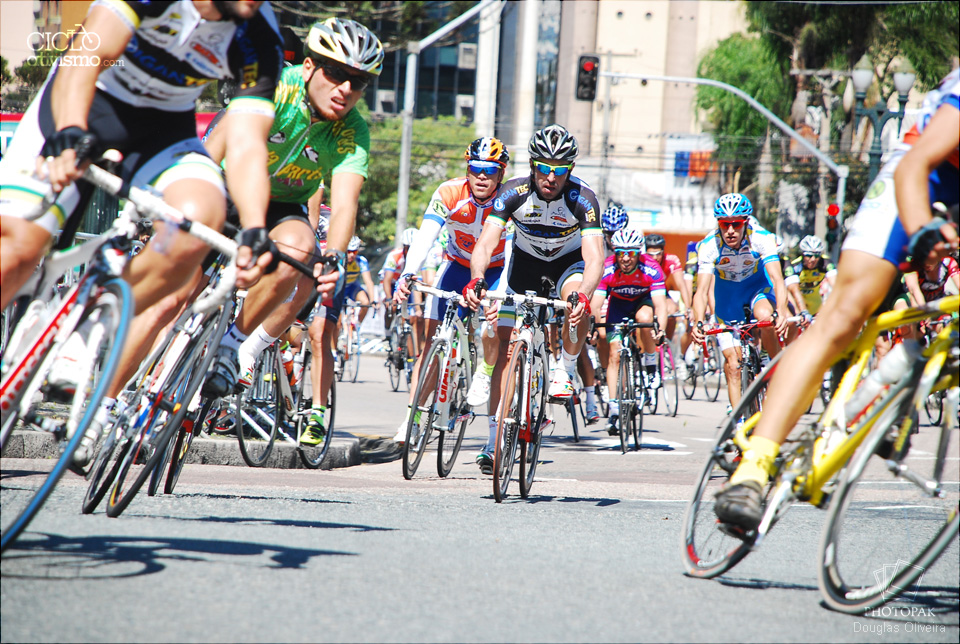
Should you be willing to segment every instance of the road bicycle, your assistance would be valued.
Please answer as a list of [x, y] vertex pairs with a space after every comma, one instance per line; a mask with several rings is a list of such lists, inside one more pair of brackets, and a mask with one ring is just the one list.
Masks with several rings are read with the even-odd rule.
[[[548, 364], [544, 328], [548, 306], [558, 310], [570, 310], [571, 304], [566, 301], [537, 296], [533, 290], [522, 294], [487, 293], [488, 299], [516, 305], [518, 325], [511, 340], [512, 352], [498, 413], [497, 434], [494, 457], [493, 486], [495, 500], [499, 503], [505, 498], [519, 450], [519, 484], [522, 498], [527, 498], [534, 481], [546, 412]], [[548, 278], [542, 278], [545, 284], [540, 293], [551, 293], [555, 287]]]
[[398, 391], [401, 381], [405, 379], [408, 390], [412, 379], [412, 371], [415, 357], [410, 355], [409, 345], [412, 340], [412, 328], [409, 322], [407, 306], [397, 307], [387, 333], [388, 345], [388, 353], [386, 363], [392, 391]]
[[629, 448], [629, 440], [632, 435], [634, 444], [633, 450], [641, 449], [645, 398], [650, 394], [646, 393], [641, 374], [641, 364], [642, 348], [638, 345], [634, 331], [638, 329], [653, 329], [656, 334], [659, 330], [659, 323], [655, 320], [650, 323], [640, 323], [633, 321], [627, 321], [616, 323], [606, 323], [598, 325], [610, 329], [615, 329], [620, 336], [619, 361], [618, 376], [615, 399], [618, 403], [617, 429], [620, 440], [621, 452], [626, 453]]
[[467, 425], [475, 416], [466, 400], [477, 358], [470, 328], [476, 328], [475, 314], [471, 314], [462, 295], [453, 291], [444, 291], [414, 282], [411, 287], [425, 294], [449, 300], [444, 316], [433, 337], [421, 365], [413, 400], [415, 404], [408, 419], [405, 440], [402, 450], [402, 471], [405, 479], [412, 479], [418, 468], [434, 430], [438, 431], [437, 460], [437, 472], [440, 477], [449, 476], [460, 450]]
[[278, 439], [295, 447], [304, 466], [313, 470], [322, 466], [332, 443], [336, 409], [336, 377], [331, 380], [324, 420], [325, 438], [319, 445], [305, 445], [301, 441], [313, 409], [312, 379], [320, 376], [312, 373], [312, 345], [305, 325], [294, 323], [301, 331], [301, 345], [294, 362], [304, 364], [298, 379], [292, 381], [283, 367], [279, 346], [275, 343], [262, 352], [256, 363], [251, 387], [237, 394], [231, 408], [234, 423], [244, 460], [249, 466], [262, 467], [267, 461]]
[[[740, 426], [736, 421], [751, 405], [769, 381], [779, 361], [779, 354], [749, 387], [735, 411], [726, 417], [685, 514], [681, 558], [689, 575], [708, 578], [723, 574], [761, 544], [769, 530], [792, 504], [798, 501], [829, 508], [818, 555], [818, 581], [827, 605], [839, 611], [861, 614], [905, 592], [957, 536], [958, 514], [957, 462], [947, 457], [949, 438], [956, 425], [956, 403], [960, 359], [957, 319], [951, 321], [898, 381], [879, 390], [862, 409], [847, 408], [869, 362], [879, 332], [957, 310], [960, 297], [952, 296], [919, 307], [885, 313], [870, 319], [864, 330], [837, 358], [851, 361], [832, 399], [816, 422], [793, 433], [783, 445], [764, 492], [766, 503], [763, 519], [756, 530], [746, 532], [718, 522], [713, 509], [713, 497], [727, 481], [761, 413], [754, 413]], [[946, 389], [953, 410], [947, 414], [948, 421], [927, 436], [916, 436], [917, 415], [929, 393]], [[910, 448], [913, 441], [930, 438], [934, 445], [932, 451]], [[875, 536], [865, 548], [864, 530]]]
[[[129, 191], [127, 205], [108, 231], [87, 243], [50, 255], [19, 294], [29, 294], [32, 300], [12, 336], [2, 363], [3, 377], [0, 387], [0, 419], [2, 423], [0, 450], [7, 445], [18, 420], [30, 427], [51, 432], [61, 443], [60, 456], [40, 488], [4, 488], [2, 550], [9, 546], [37, 512], [72, 461], [73, 455], [90, 425], [115, 374], [133, 312], [132, 292], [121, 276], [138, 233], [137, 222], [142, 219], [161, 219], [224, 252], [236, 251], [234, 243], [204, 225], [184, 219], [180, 213], [149, 192], [125, 185], [120, 178], [93, 164], [85, 172], [82, 179], [115, 196], [126, 187]], [[69, 412], [64, 423], [43, 416], [37, 403], [44, 397], [69, 403]], [[84, 263], [88, 268], [74, 287], [58, 298], [51, 296], [61, 275]], [[57, 382], [65, 363], [61, 360], [66, 353], [75, 366], [67, 386]], [[39, 211], [50, 207], [46, 197]]]
[[356, 382], [358, 374], [360, 358], [359, 309], [365, 305], [353, 303], [345, 303], [341, 317], [337, 342], [335, 370], [337, 380], [342, 381], [346, 378], [349, 382]]
[[713, 402], [717, 400], [725, 378], [723, 366], [723, 358], [716, 336], [709, 336], [702, 345], [696, 344], [694, 349], [695, 357], [692, 363], [687, 365], [687, 374], [682, 383], [683, 393], [687, 399], [692, 399], [695, 393], [698, 381], [702, 384], [703, 391], [707, 400]]

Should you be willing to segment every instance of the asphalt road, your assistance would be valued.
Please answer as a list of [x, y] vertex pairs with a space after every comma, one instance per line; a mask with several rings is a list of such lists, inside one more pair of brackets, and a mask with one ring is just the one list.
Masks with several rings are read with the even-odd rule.
[[[120, 519], [78, 513], [85, 481], [68, 474], [24, 535], [0, 561], [1, 641], [625, 641], [956, 642], [960, 633], [960, 549], [956, 542], [924, 577], [921, 603], [897, 604], [872, 616], [850, 617], [823, 608], [817, 588], [815, 558], [824, 512], [802, 504], [791, 508], [759, 549], [717, 581], [685, 577], [680, 558], [681, 518], [725, 405], [705, 402], [698, 391], [694, 401], [682, 400], [677, 418], [646, 417], [643, 451], [620, 455], [619, 442], [594, 425], [576, 444], [559, 407], [555, 432], [546, 441], [531, 498], [520, 500], [517, 488], [503, 504], [494, 503], [490, 478], [482, 476], [472, 461], [486, 435], [483, 418], [471, 424], [460, 459], [449, 479], [438, 479], [431, 451], [413, 481], [403, 481], [399, 463], [382, 451], [372, 457], [383, 462], [330, 471], [270, 470], [203, 465], [187, 466], [174, 496], [136, 499]], [[392, 437], [407, 396], [389, 391], [380, 360], [364, 357], [358, 383], [339, 387], [338, 429], [367, 437]], [[50, 462], [4, 459], [2, 487], [29, 484]], [[879, 535], [865, 532], [865, 544]]]

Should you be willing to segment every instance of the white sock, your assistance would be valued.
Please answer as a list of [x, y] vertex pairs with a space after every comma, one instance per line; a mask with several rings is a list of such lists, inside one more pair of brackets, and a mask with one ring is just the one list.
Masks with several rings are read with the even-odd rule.
[[609, 401], [609, 416], [611, 417], [619, 415], [619, 403], [615, 401]]
[[589, 387], [585, 387], [586, 395], [586, 404], [589, 406], [595, 406], [595, 388], [592, 386]]
[[567, 353], [565, 349], [561, 349], [561, 356], [564, 369], [571, 375], [571, 379], [576, 370], [576, 364], [578, 356]]
[[685, 360], [689, 363], [693, 363], [696, 357], [696, 344], [692, 342], [691, 343], [686, 351], [684, 355]]
[[488, 419], [489, 434], [487, 443], [484, 449], [488, 449], [491, 452], [493, 452], [496, 444], [497, 428], [497, 418], [491, 415]]
[[229, 348], [239, 348], [242, 343], [247, 339], [247, 334], [240, 332], [235, 323], [232, 323], [228, 330], [224, 335], [220, 343], [221, 346]]
[[248, 358], [248, 364], [253, 364], [260, 353], [279, 338], [268, 335], [262, 324], [256, 328], [254, 332], [243, 341], [238, 350], [238, 353]]
[[643, 353], [642, 364], [645, 366], [655, 366], [657, 363], [657, 353]]

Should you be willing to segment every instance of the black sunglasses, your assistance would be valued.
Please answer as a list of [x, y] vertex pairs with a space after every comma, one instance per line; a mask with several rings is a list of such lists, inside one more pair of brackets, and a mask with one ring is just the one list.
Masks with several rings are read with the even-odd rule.
[[351, 85], [351, 89], [355, 91], [364, 91], [369, 84], [369, 78], [363, 75], [355, 74], [351, 74], [342, 68], [336, 65], [320, 63], [318, 66], [323, 72], [327, 79], [336, 85], [340, 85], [349, 80]]

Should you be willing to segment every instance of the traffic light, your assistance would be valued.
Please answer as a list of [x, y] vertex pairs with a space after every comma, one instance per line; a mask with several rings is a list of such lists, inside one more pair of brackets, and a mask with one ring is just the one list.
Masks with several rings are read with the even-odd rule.
[[598, 56], [590, 55], [581, 55], [579, 58], [576, 89], [576, 98], [579, 100], [590, 101], [594, 101], [596, 97], [598, 80], [599, 66], [600, 61]]
[[832, 203], [827, 206], [827, 212], [826, 225], [827, 229], [826, 236], [826, 243], [830, 246], [836, 243], [839, 233], [839, 222], [838, 218], [839, 212], [839, 205]]

